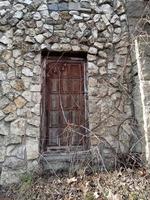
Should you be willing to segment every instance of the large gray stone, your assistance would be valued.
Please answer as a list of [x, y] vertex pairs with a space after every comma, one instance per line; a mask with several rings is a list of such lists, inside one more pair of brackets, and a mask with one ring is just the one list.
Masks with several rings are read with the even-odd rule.
[[30, 125], [28, 125], [26, 131], [26, 135], [32, 137], [36, 137], [34, 138], [38, 137], [39, 138], [40, 129], [34, 126]]
[[7, 145], [19, 144], [23, 141], [22, 140], [21, 136], [10, 134], [6, 136], [6, 143], [5, 141], [7, 147]]
[[25, 135], [26, 127], [26, 120], [22, 118], [19, 118], [17, 119], [13, 122], [11, 123], [10, 128], [10, 134], [17, 135], [22, 136], [20, 135]]
[[[7, 151], [6, 152], [7, 156], [12, 157], [16, 157], [18, 159], [24, 160], [26, 157], [26, 152], [25, 145], [21, 144], [22, 145], [13, 145], [15, 144], [7, 146]], [[11, 161], [12, 160], [8, 161], [11, 162]], [[8, 165], [7, 167], [9, 167]]]
[[36, 138], [32, 138], [28, 137], [26, 140], [26, 146], [27, 160], [31, 160], [36, 159], [39, 157], [39, 140]]
[[21, 178], [26, 171], [27, 170], [22, 169], [16, 170], [12, 170], [8, 168], [5, 168], [3, 167], [1, 175], [0, 184], [6, 186], [7, 186], [11, 184], [20, 182]]
[[6, 147], [4, 146], [0, 146], [0, 162], [4, 162], [6, 154]]
[[9, 1], [1, 1], [0, 4], [0, 9], [8, 7], [11, 5]]
[[22, 74], [28, 77], [32, 77], [33, 76], [33, 72], [31, 71], [32, 70], [26, 67], [25, 66], [22, 70]]
[[0, 120], [2, 120], [5, 116], [4, 112], [0, 110]]
[[4, 135], [5, 136], [6, 134], [6, 137], [9, 133], [9, 128], [5, 122], [4, 121], [0, 121], [0, 135]]

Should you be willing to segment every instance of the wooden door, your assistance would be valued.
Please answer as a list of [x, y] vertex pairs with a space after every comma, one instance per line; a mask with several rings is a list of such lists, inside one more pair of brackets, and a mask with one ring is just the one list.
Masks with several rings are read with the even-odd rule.
[[61, 59], [62, 60], [57, 59], [47, 60], [46, 80], [46, 84], [47, 90], [46, 94], [47, 100], [47, 141], [47, 146], [55, 148], [65, 148], [68, 146], [82, 146], [85, 140], [85, 129], [83, 128], [85, 125], [85, 93], [85, 65], [84, 61], [80, 60]]

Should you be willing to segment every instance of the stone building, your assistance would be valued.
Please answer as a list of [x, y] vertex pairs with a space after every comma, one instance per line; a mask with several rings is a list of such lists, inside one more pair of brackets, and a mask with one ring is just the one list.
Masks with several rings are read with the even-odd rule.
[[109, 168], [115, 165], [116, 156], [120, 154], [127, 154], [132, 151], [143, 155], [143, 159], [150, 160], [149, 139], [149, 108], [149, 91], [150, 79], [149, 66], [150, 60], [148, 35], [150, 30], [147, 18], [149, 5], [148, 1], [140, 0], [63, 0], [0, 0], [0, 7], [0, 121], [0, 184], [4, 185], [13, 182], [17, 182], [24, 173], [36, 170], [40, 165], [53, 170], [66, 167], [75, 157], [75, 161], [83, 159], [87, 156], [94, 160], [97, 158], [100, 169]]

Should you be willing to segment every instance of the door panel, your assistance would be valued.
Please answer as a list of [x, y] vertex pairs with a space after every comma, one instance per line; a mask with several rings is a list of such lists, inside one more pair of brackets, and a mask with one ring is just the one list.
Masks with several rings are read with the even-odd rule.
[[47, 99], [47, 124], [48, 129], [47, 133], [48, 143], [47, 145], [50, 147], [55, 147], [53, 146], [59, 147], [68, 146], [74, 146], [83, 145], [85, 132], [85, 129], [81, 129], [81, 126], [85, 126], [85, 108], [84, 79], [84, 61], [56, 60], [48, 60], [47, 69], [46, 81], [47, 93], [46, 97]]
[[51, 111], [58, 110], [59, 110], [59, 95], [57, 94], [50, 94], [49, 97], [50, 105], [49, 103], [50, 109]]

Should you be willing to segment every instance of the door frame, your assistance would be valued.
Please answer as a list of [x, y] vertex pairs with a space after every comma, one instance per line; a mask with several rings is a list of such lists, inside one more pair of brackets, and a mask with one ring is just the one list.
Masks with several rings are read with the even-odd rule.
[[[85, 133], [86, 137], [85, 138], [86, 140], [82, 146], [83, 146], [83, 150], [85, 150], [89, 149], [90, 145], [89, 128], [89, 120], [88, 112], [89, 114], [88, 103], [88, 84], [87, 67], [87, 63], [85, 58], [73, 56], [67, 56], [62, 54], [62, 56], [48, 56], [43, 59], [43, 63], [44, 67], [43, 66], [44, 73], [43, 71], [44, 77], [43, 75], [42, 91], [41, 111], [41, 118], [44, 118], [42, 119], [41, 120], [42, 124], [41, 125], [41, 140], [40, 138], [41, 143], [40, 148], [42, 152], [47, 152], [48, 148], [47, 142], [48, 136], [48, 116], [46, 110], [46, 104], [47, 106], [46, 97], [47, 90], [46, 83], [46, 74], [47, 64], [50, 62], [58, 60], [62, 60], [70, 62], [72, 61], [81, 62], [79, 63], [83, 62], [84, 70], [84, 96], [85, 112], [84, 110], [85, 116], [85, 125], [84, 130], [85, 128]], [[61, 146], [57, 148], [61, 150]], [[81, 148], [78, 149], [81, 150]], [[64, 150], [65, 152], [65, 147]]]

